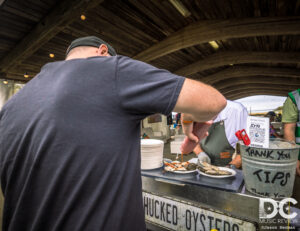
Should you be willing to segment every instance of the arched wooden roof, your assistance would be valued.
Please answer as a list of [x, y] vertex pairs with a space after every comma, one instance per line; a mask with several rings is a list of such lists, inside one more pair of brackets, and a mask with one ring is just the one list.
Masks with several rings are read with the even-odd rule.
[[[267, 0], [263, 1], [253, 0], [246, 1], [234, 0], [141, 0], [137, 1], [133, 0], [30, 0], [26, 1], [12, 0], [0, 0], [0, 77], [20, 81], [27, 82], [37, 74], [42, 66], [48, 62], [64, 59], [65, 51], [70, 42], [77, 37], [89, 35], [96, 35], [111, 43], [119, 54], [135, 58], [186, 77], [203, 81], [216, 87], [229, 99], [235, 99], [247, 96], [261, 94], [279, 95], [286, 96], [289, 91], [300, 87], [300, 0]], [[86, 19], [82, 21], [80, 15], [85, 15]], [[180, 5], [179, 9], [175, 7], [174, 2]], [[49, 57], [50, 52], [54, 54], [54, 58]], [[29, 74], [29, 78], [24, 77], [25, 73]]]

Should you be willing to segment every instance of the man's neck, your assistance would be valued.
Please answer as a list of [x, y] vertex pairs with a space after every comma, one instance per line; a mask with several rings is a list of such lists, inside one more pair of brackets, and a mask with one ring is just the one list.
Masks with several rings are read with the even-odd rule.
[[91, 57], [94, 57], [91, 55], [85, 54], [87, 55], [81, 54], [75, 54], [73, 55], [68, 56], [65, 60], [78, 59], [83, 59]]

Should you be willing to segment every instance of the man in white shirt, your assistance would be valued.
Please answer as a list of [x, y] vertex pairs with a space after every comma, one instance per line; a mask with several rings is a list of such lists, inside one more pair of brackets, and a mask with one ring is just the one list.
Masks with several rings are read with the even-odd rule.
[[[215, 165], [224, 166], [230, 164], [236, 164], [236, 168], [240, 166], [240, 161], [236, 160], [232, 162], [232, 157], [235, 150], [238, 139], [235, 134], [239, 130], [245, 129], [246, 127], [248, 113], [246, 108], [240, 103], [227, 100], [227, 105], [218, 115], [213, 124], [209, 130], [209, 135], [201, 141], [194, 150], [194, 153], [199, 156], [197, 157], [201, 160], [208, 162], [210, 162]], [[240, 156], [236, 157], [240, 160]]]

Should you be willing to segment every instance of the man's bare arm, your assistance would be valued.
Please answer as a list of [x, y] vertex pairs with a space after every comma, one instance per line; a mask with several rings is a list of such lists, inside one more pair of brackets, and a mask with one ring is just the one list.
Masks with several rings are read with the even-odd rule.
[[284, 123], [284, 138], [287, 140], [296, 142], [295, 141], [295, 135], [296, 123]]
[[[287, 140], [296, 142], [295, 141], [295, 135], [296, 123], [285, 123], [284, 126], [284, 138]], [[300, 162], [298, 159], [297, 163], [296, 170], [298, 176], [300, 176]]]
[[218, 114], [226, 105], [226, 100], [224, 96], [218, 91], [212, 87], [203, 83], [194, 80], [186, 79], [184, 83], [176, 104], [174, 111], [179, 112], [185, 113], [186, 117], [187, 118], [194, 121], [202, 122], [210, 120]]

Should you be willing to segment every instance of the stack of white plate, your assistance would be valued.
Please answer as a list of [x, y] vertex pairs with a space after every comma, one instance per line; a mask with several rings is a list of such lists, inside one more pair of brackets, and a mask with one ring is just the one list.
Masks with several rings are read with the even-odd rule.
[[163, 163], [163, 154], [164, 142], [160, 140], [150, 139], [142, 139], [141, 142], [141, 168], [142, 170], [146, 170], [158, 168], [162, 167]]

